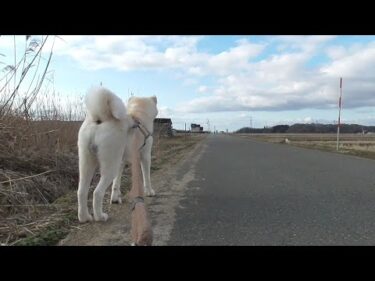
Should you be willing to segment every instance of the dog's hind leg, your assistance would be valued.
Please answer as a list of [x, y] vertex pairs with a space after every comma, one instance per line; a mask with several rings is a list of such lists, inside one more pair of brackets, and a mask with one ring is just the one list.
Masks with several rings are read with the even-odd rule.
[[121, 185], [121, 179], [123, 171], [125, 165], [125, 161], [124, 159], [121, 163], [119, 171], [113, 182], [112, 186], [111, 203], [116, 203], [120, 204], [122, 203], [120, 187]]
[[98, 184], [93, 194], [93, 205], [94, 217], [96, 221], [106, 221], [108, 218], [108, 216], [105, 212], [104, 214], [102, 208], [104, 195], [106, 190], [112, 181], [114, 177], [113, 175], [111, 176], [105, 174], [103, 175], [102, 175]]
[[144, 191], [146, 196], [154, 196], [156, 192], [152, 189], [150, 177], [151, 159], [151, 151], [152, 141], [151, 139], [151, 144], [149, 143], [145, 146], [143, 151], [141, 153], [141, 164], [143, 179], [144, 187]]
[[[101, 177], [99, 182], [94, 192], [93, 197], [93, 201], [94, 219], [97, 221], [106, 221], [108, 218], [108, 216], [105, 212], [104, 214], [102, 209], [103, 205], [103, 200], [106, 190], [112, 182], [118, 172], [119, 168], [121, 164], [122, 156], [122, 152], [120, 151], [119, 155], [115, 155], [111, 153], [106, 154], [101, 156], [100, 163], [100, 167]], [[100, 154], [100, 148], [99, 151]]]
[[88, 198], [88, 193], [91, 181], [93, 177], [95, 170], [97, 166], [97, 162], [95, 158], [89, 151], [80, 149], [79, 152], [79, 185], [77, 193], [78, 201], [78, 218], [80, 222], [92, 221], [93, 219], [88, 210], [87, 200]]

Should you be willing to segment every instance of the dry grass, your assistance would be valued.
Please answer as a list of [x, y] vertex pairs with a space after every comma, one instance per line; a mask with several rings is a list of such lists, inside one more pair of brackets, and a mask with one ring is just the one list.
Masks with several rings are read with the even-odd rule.
[[[16, 158], [0, 158], [2, 162], [2, 168], [0, 172], [0, 209], [0, 243], [7, 245], [54, 245], [61, 239], [73, 228], [79, 227], [78, 221], [76, 217], [76, 190], [78, 183], [78, 163], [76, 146], [68, 146], [70, 142], [75, 143], [78, 129], [74, 123], [70, 125], [76, 130], [74, 134], [68, 129], [71, 138], [68, 143], [63, 142], [64, 152], [60, 155], [53, 153], [54, 149], [46, 149], [41, 158], [38, 153]], [[176, 163], [183, 156], [185, 151], [189, 150], [205, 136], [196, 135], [170, 137], [155, 137], [152, 155], [152, 171], [161, 169], [165, 163]], [[122, 193], [126, 194], [130, 189], [131, 185], [129, 166], [124, 171], [122, 182]], [[100, 174], [96, 174], [92, 183], [91, 190], [96, 186]], [[110, 196], [110, 188], [105, 197], [105, 206], [108, 207]], [[91, 204], [92, 196], [90, 191], [89, 205]]]
[[[290, 141], [289, 144], [306, 148], [318, 149], [328, 151], [336, 152], [336, 134], [239, 134], [239, 136], [247, 138], [275, 143], [285, 143], [286, 138]], [[371, 159], [375, 159], [375, 134], [340, 134], [340, 140], [339, 153], [348, 154]]]
[[[34, 105], [36, 118], [30, 118], [16, 109], [10, 110], [0, 118], [0, 244], [5, 245], [54, 245], [70, 231], [71, 227], [77, 227], [76, 210], [76, 191], [78, 184], [78, 160], [77, 141], [78, 133], [81, 123], [73, 120], [82, 119], [83, 111], [82, 98], [74, 103], [67, 103], [64, 109], [55, 106], [57, 97], [52, 95], [43, 99], [35, 99], [36, 103]], [[171, 138], [165, 138], [156, 136], [154, 141], [152, 170], [160, 169], [166, 161], [177, 161], [184, 150], [189, 148], [200, 139], [195, 136], [178, 136]], [[129, 170], [126, 168], [122, 189], [125, 194], [130, 187]], [[98, 182], [99, 174], [93, 179], [93, 187]], [[108, 195], [105, 200], [110, 200]]]
[[[60, 220], [66, 210], [55, 203], [56, 199], [75, 188], [78, 183], [77, 149], [76, 144], [80, 123], [73, 120], [83, 120], [84, 114], [82, 98], [67, 98], [54, 91], [54, 73], [49, 68], [52, 57], [52, 49], [45, 51], [46, 42], [57, 39], [53, 36], [44, 36], [38, 37], [24, 36], [24, 44], [16, 45], [16, 37], [14, 37], [14, 58], [2, 54], [0, 64], [6, 66], [1, 70], [0, 85], [0, 243], [12, 245], [22, 238], [43, 231]], [[25, 50], [21, 55], [16, 50]]]
[[67, 122], [27, 121], [20, 119], [5, 123], [0, 129], [0, 218], [0, 242], [4, 244], [11, 244], [22, 238], [42, 231], [48, 226], [59, 220], [58, 213], [63, 214], [65, 210], [52, 203], [58, 198], [75, 188], [78, 183], [78, 175], [77, 150], [76, 143], [79, 126], [76, 122]]
[[[75, 98], [64, 97], [54, 90], [54, 80], [53, 71], [49, 70], [50, 62], [52, 58], [52, 49], [47, 52], [41, 52], [46, 45], [47, 40], [55, 40], [56, 36], [49, 36], [38, 38], [25, 36], [24, 46], [18, 46], [14, 36], [14, 48], [18, 50], [25, 50], [22, 55], [17, 55], [14, 51], [14, 57], [0, 56], [0, 63], [5, 66], [2, 70], [0, 78], [0, 245], [54, 245], [73, 227], [77, 227], [76, 211], [76, 191], [78, 184], [78, 163], [77, 142], [78, 132], [81, 124], [80, 120], [84, 120], [84, 109], [82, 96]], [[167, 161], [173, 162], [178, 160], [184, 150], [189, 148], [200, 139], [194, 136], [178, 136], [173, 138], [155, 138], [153, 150], [153, 170], [159, 169]], [[123, 181], [123, 194], [130, 188], [129, 176], [124, 176]], [[97, 183], [99, 176], [95, 175], [93, 182], [93, 187]], [[125, 170], [125, 174], [129, 175], [129, 171]]]

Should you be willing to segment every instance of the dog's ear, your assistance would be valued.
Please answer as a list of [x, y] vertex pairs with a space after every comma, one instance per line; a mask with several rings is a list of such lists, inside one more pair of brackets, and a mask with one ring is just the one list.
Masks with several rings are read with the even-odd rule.
[[152, 96], [151, 98], [155, 103], [156, 105], [157, 103], [157, 97], [156, 96]]

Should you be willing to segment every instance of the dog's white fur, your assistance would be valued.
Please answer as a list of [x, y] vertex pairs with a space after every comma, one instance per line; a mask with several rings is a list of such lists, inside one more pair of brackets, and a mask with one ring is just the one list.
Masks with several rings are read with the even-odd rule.
[[[78, 140], [79, 162], [79, 185], [77, 194], [78, 198], [78, 217], [80, 222], [92, 221], [93, 219], [88, 210], [87, 201], [89, 188], [96, 169], [99, 165], [101, 175], [100, 180], [93, 193], [93, 207], [94, 219], [97, 221], [106, 221], [108, 216], [102, 209], [104, 194], [109, 185], [113, 182], [112, 186], [111, 203], [121, 203], [121, 198], [120, 185], [122, 172], [126, 162], [131, 162], [131, 152], [132, 142], [137, 133], [142, 135], [137, 128], [133, 128], [135, 117], [151, 134], [153, 131], [153, 122], [158, 113], [157, 106], [157, 99], [155, 96], [146, 98], [135, 97], [131, 97], [128, 102], [127, 111], [122, 100], [110, 91], [102, 87], [90, 89], [86, 97], [87, 115], [79, 131]], [[145, 195], [150, 196], [156, 195], [150, 183], [151, 150], [153, 141], [152, 135], [147, 138], [145, 146], [140, 151]]]

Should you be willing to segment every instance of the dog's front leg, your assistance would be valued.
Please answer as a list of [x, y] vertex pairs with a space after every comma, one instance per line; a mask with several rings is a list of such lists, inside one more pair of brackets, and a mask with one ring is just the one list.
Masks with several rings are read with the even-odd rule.
[[141, 166], [143, 178], [144, 187], [144, 191], [146, 196], [155, 196], [155, 191], [152, 189], [150, 177], [151, 159], [151, 157], [152, 137], [149, 138], [151, 138], [146, 145], [141, 153]]

